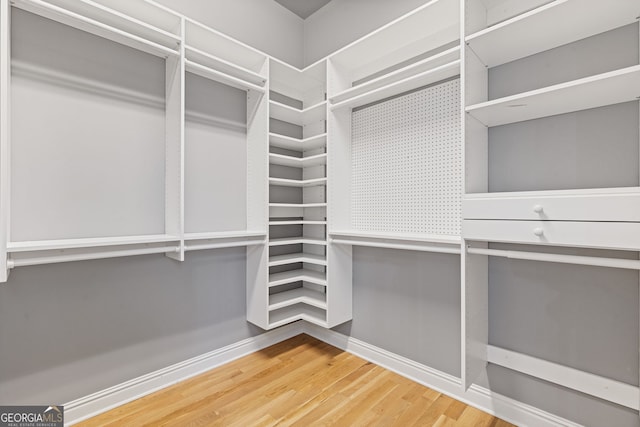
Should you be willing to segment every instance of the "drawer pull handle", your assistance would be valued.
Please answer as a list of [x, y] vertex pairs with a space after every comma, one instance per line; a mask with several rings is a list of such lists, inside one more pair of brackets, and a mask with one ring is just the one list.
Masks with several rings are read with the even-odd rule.
[[543, 211], [543, 206], [538, 204], [533, 207], [533, 211], [538, 214], [541, 214]]
[[538, 227], [533, 230], [534, 235], [540, 237], [544, 235], [544, 231], [543, 228], [539, 227]]

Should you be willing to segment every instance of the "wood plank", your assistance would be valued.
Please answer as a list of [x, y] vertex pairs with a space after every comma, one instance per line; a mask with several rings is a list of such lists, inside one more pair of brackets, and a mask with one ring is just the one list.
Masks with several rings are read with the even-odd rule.
[[301, 335], [288, 340], [114, 409], [77, 425], [82, 426], [161, 425], [165, 426], [206, 425], [242, 426], [343, 425], [398, 426], [427, 425], [445, 427], [473, 425], [492, 427], [511, 427], [512, 425], [362, 359], [305, 335]]

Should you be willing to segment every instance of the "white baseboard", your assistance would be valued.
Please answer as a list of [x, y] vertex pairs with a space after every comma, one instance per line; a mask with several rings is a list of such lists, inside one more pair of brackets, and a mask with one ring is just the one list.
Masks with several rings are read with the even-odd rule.
[[227, 363], [300, 334], [304, 333], [383, 367], [453, 398], [517, 425], [521, 426], [550, 427], [580, 427], [580, 425], [507, 397], [492, 392], [485, 388], [474, 385], [467, 391], [463, 391], [460, 379], [351, 337], [305, 322], [298, 322], [276, 329], [151, 373], [65, 404], [65, 425], [72, 425], [89, 418]]
[[303, 333], [305, 328], [303, 322], [297, 322], [224, 347], [120, 384], [65, 404], [64, 408], [65, 418], [65, 425], [72, 425], [149, 394], [210, 370], [244, 356], [273, 345]]

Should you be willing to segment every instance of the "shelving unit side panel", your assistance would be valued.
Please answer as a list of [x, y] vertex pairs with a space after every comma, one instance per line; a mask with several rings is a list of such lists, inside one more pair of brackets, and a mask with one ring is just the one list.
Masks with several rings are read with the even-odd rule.
[[330, 328], [351, 320], [353, 316], [352, 275], [352, 245], [347, 245], [329, 244], [327, 252], [327, 323]]
[[[462, 268], [461, 310], [462, 338], [461, 346], [462, 350], [462, 383], [464, 390], [468, 389], [486, 368], [487, 362], [488, 330], [488, 312], [489, 308], [488, 293], [488, 257], [481, 255], [468, 255], [465, 250], [467, 243], [463, 240], [462, 254], [461, 258]], [[474, 244], [480, 247], [486, 248], [488, 244]]]
[[[165, 166], [165, 233], [183, 238], [184, 232], [184, 145], [185, 89], [184, 46], [180, 45], [180, 57], [167, 58], [166, 63], [165, 94], [166, 103], [165, 132], [166, 143]], [[184, 245], [182, 240], [179, 253], [168, 253], [167, 256], [180, 261], [184, 261]], [[184, 37], [184, 19], [181, 19], [180, 35]]]
[[10, 188], [10, 163], [9, 159], [10, 153], [10, 91], [11, 67], [10, 63], [11, 53], [11, 44], [10, 40], [11, 30], [11, 7], [9, 1], [1, 1], [0, 6], [0, 282], [6, 282], [8, 278], [7, 259], [7, 244], [9, 240]]
[[[250, 91], [247, 96], [248, 110], [247, 115], [252, 109], [256, 112], [247, 118], [247, 189], [246, 193], [247, 217], [247, 228], [251, 230], [267, 230], [268, 217], [269, 177], [269, 101], [267, 96]], [[268, 64], [266, 61], [259, 73], [267, 77], [266, 93], [269, 94], [269, 70]], [[255, 103], [255, 109], [250, 106]]]
[[246, 296], [247, 320], [257, 326], [263, 329], [269, 329], [269, 314], [268, 310], [269, 300], [269, 294], [268, 277], [269, 273], [268, 262], [268, 245], [248, 246], [246, 250], [247, 260], [246, 265], [247, 283]]

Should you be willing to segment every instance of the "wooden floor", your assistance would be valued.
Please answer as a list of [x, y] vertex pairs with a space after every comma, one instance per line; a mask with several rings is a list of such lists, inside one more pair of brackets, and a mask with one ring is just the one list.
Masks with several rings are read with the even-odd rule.
[[84, 426], [251, 426], [457, 426], [507, 427], [512, 425], [350, 354], [305, 335], [301, 335], [105, 413], [77, 425]]

